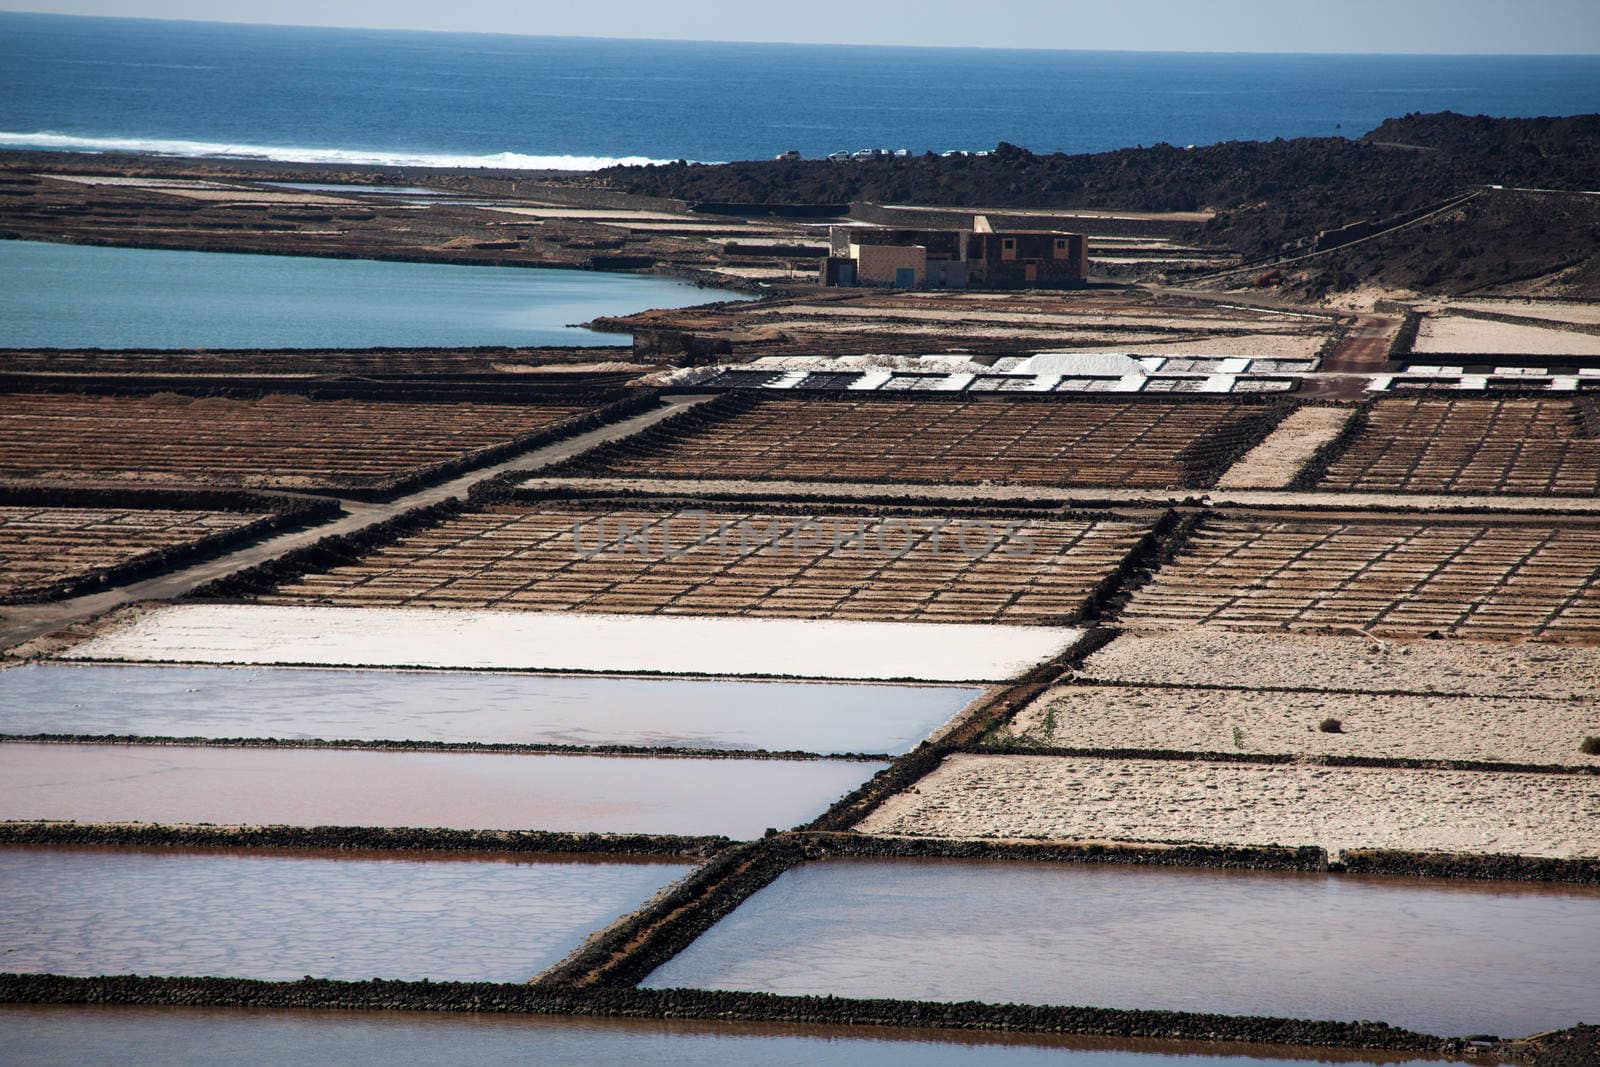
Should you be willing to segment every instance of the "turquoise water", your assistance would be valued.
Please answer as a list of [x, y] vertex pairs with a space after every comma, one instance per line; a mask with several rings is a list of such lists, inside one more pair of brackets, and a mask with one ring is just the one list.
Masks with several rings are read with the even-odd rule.
[[650, 308], [679, 307], [733, 298], [732, 294], [661, 278], [592, 272], [101, 247], [0, 240], [0, 347], [125, 348], [278, 348], [628, 345], [627, 334], [604, 334], [572, 327], [602, 315], [622, 315]]

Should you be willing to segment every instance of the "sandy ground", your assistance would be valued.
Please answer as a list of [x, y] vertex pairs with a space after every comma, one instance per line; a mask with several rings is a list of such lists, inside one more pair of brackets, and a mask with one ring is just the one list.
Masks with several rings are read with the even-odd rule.
[[1412, 290], [1397, 288], [1388, 288], [1377, 285], [1367, 285], [1329, 295], [1325, 301], [1327, 307], [1367, 313], [1374, 312], [1376, 303], [1380, 301], [1410, 301], [1418, 299], [1420, 294]]
[[1221, 476], [1217, 483], [1219, 489], [1268, 489], [1286, 487], [1311, 458], [1316, 450], [1336, 437], [1355, 414], [1354, 408], [1304, 407], [1298, 409], [1281, 422], [1272, 432]]
[[[1185, 689], [1078, 685], [1057, 687], [1021, 711], [998, 741], [1072, 748], [1106, 748], [1325, 755], [1600, 766], [1600, 755], [1587, 756], [1578, 749], [1584, 736], [1600, 736], [1600, 703], [1545, 699], [1438, 696], [1399, 696], [1220, 689]], [[1329, 717], [1341, 720], [1341, 733], [1320, 732], [1317, 724]]]
[[1030, 837], [1249, 845], [1319, 846], [1333, 853], [1356, 847], [1565, 857], [1600, 855], [1600, 778], [1590, 775], [1463, 772], [1222, 763], [957, 754], [904, 794], [893, 797], [857, 827], [868, 833], [952, 837]]
[[1389, 692], [1436, 693], [1488, 696], [1600, 699], [1600, 648], [1451, 640], [1386, 641], [1380, 645], [1359, 637], [1235, 633], [1191, 628], [1183, 631], [1123, 635], [1089, 658], [1080, 675], [1089, 680], [1172, 685], [1221, 685], [1245, 688], [1269, 687]]
[[497, 373], [538, 375], [543, 374], [557, 375], [561, 374], [625, 372], [644, 373], [652, 368], [650, 364], [616, 361], [597, 361], [599, 362], [551, 364], [547, 365], [497, 362], [491, 364], [491, 368]]
[[1211, 248], [1177, 243], [1157, 238], [1143, 238], [1106, 236], [1094, 239], [1091, 248], [1091, 258], [1097, 258], [1098, 253], [1118, 254], [1129, 253], [1142, 255], [1159, 253], [1192, 255], [1203, 258], [1228, 258], [1228, 254]]
[[1002, 681], [1065, 649], [1081, 632], [1069, 629], [1025, 626], [614, 615], [438, 609], [301, 607], [258, 605], [186, 605], [161, 608], [66, 651], [62, 658], [113, 661], [643, 672], [884, 680]]
[[505, 207], [491, 206], [483, 209], [499, 213], [539, 218], [570, 219], [604, 222], [609, 221], [625, 221], [629, 222], [664, 221], [692, 223], [705, 221], [698, 217], [660, 212], [623, 209], [596, 209], [549, 207]]
[[1449, 306], [1533, 318], [1546, 319], [1559, 322], [1600, 325], [1600, 303], [1569, 303], [1543, 300], [1533, 301], [1501, 300], [1453, 300]]
[[350, 199], [310, 193], [282, 192], [231, 189], [196, 189], [167, 186], [159, 189], [161, 193], [193, 200], [256, 204], [293, 204], [297, 205], [355, 207], [360, 205]]
[[915, 320], [938, 322], [983, 322], [1046, 326], [1149, 329], [1212, 330], [1220, 328], [1251, 328], [1278, 324], [1278, 320], [1263, 320], [1262, 315], [1246, 312], [1233, 315], [1203, 315], [1193, 316], [1112, 312], [1096, 307], [1077, 309], [1065, 308], [1053, 311], [1033, 310], [998, 310], [991, 308], [919, 308], [900, 304], [881, 306], [846, 303], [837, 305], [795, 304], [779, 310], [786, 317]]
[[[621, 228], [630, 232], [649, 233], [683, 234], [702, 237], [720, 244], [724, 238], [728, 240], [741, 239], [748, 241], [760, 240], [765, 243], [792, 243], [796, 241], [796, 236], [786, 231], [756, 229], [746, 225], [732, 225], [725, 223], [690, 222], [594, 220], [597, 224]], [[814, 258], [807, 261], [814, 263]]]
[[1424, 318], [1414, 349], [1414, 353], [1510, 353], [1544, 355], [1600, 355], [1600, 336], [1583, 333], [1510, 324], [1468, 317], [1443, 315]]
[[1088, 261], [1092, 264], [1128, 264], [1161, 263], [1176, 266], [1212, 266], [1221, 267], [1228, 266], [1236, 262], [1236, 257], [1201, 257], [1170, 254], [1168, 255], [1091, 255]]
[[1293, 359], [1313, 359], [1326, 338], [1319, 334], [1255, 333], [1241, 336], [1220, 336], [1200, 338], [1187, 341], [1138, 342], [1116, 347], [1116, 351], [1137, 354], [1173, 356], [1246, 356], [1252, 358]]
[[712, 273], [734, 277], [755, 280], [807, 280], [814, 272], [776, 268], [750, 267], [712, 267]]
[[828, 321], [798, 318], [781, 320], [772, 325], [785, 331], [806, 331], [818, 334], [880, 334], [891, 332], [895, 335], [927, 337], [935, 340], [957, 338], [994, 339], [1002, 338], [1018, 342], [1017, 349], [1038, 348], [1056, 350], [1066, 347], [1081, 346], [1101, 350], [1131, 351], [1141, 343], [1161, 340], [1167, 335], [1149, 334], [1119, 335], [1096, 329], [1053, 329], [1046, 326], [1035, 328], [989, 325], [979, 319], [963, 323], [915, 325], [904, 323], [870, 323], [848, 320]]
[[236, 189], [239, 187], [220, 182], [192, 179], [172, 179], [40, 173], [37, 177], [79, 185], [153, 189]]
[[963, 207], [958, 208], [920, 205], [892, 204], [883, 206], [891, 210], [919, 211], [946, 213], [953, 211], [983, 213], [994, 215], [1060, 218], [1113, 219], [1194, 223], [1207, 222], [1216, 215], [1213, 211], [1146, 212], [1086, 209], [1046, 209]]

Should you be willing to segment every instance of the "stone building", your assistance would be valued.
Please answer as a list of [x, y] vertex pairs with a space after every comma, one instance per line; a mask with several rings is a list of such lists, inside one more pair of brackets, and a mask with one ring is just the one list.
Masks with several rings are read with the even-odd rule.
[[820, 279], [824, 285], [918, 288], [1069, 288], [1083, 284], [1087, 271], [1087, 244], [1082, 234], [1037, 230], [994, 232], [981, 216], [972, 230], [925, 230], [870, 226], [831, 226], [829, 255], [822, 265]]

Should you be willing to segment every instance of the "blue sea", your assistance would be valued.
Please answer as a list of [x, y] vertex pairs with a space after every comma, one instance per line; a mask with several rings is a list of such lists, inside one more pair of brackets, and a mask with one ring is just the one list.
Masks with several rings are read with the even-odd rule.
[[762, 159], [792, 148], [811, 156], [866, 147], [977, 151], [1007, 140], [1039, 151], [1085, 152], [1156, 143], [1205, 144], [1235, 139], [1362, 134], [1385, 118], [1421, 110], [1522, 117], [1600, 112], [1600, 57], [1259, 55], [980, 50], [665, 42], [300, 28], [0, 13], [0, 146], [250, 156], [285, 160], [423, 165], [591, 168], [617, 161]]

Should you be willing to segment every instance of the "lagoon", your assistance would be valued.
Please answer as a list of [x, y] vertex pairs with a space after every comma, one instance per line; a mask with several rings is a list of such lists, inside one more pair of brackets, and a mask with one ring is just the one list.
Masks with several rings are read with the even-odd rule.
[[740, 297], [735, 294], [651, 276], [557, 269], [521, 268], [89, 246], [0, 240], [0, 348], [309, 348], [629, 345], [632, 337], [577, 328], [574, 324], [654, 308], [681, 307]]

